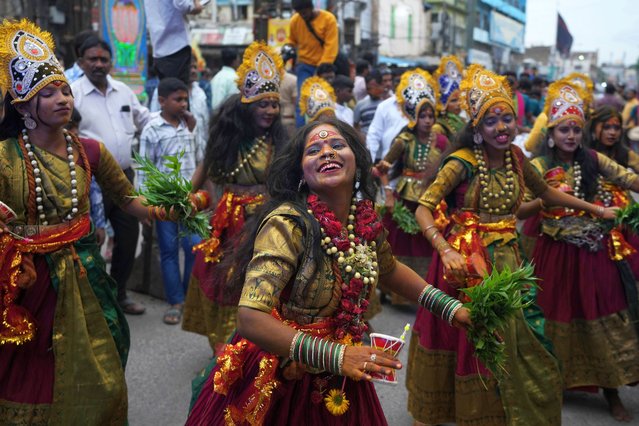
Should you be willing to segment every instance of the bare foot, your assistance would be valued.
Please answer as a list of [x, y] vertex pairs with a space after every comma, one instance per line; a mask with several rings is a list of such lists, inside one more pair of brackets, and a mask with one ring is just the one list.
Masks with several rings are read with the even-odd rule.
[[630, 422], [633, 418], [624, 406], [619, 396], [618, 389], [604, 388], [603, 392], [606, 400], [609, 406], [610, 413], [615, 420], [621, 422]]

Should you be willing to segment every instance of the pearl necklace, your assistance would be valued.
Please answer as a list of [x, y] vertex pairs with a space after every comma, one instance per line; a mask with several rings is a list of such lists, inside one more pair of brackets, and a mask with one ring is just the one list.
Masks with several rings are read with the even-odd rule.
[[[481, 147], [475, 144], [474, 149], [475, 157], [478, 165], [482, 207], [487, 209], [489, 214], [506, 214], [510, 213], [509, 208], [511, 205], [514, 192], [514, 173], [512, 163], [512, 159], [510, 149], [505, 153], [506, 183], [505, 187], [498, 192], [491, 192], [489, 186], [488, 170], [483, 151]], [[494, 208], [490, 206], [490, 199], [497, 199], [506, 197], [500, 206]]]
[[[353, 197], [347, 224], [348, 239], [350, 242], [350, 247], [346, 253], [341, 251], [335, 246], [331, 237], [327, 235], [324, 227], [320, 228], [321, 234], [321, 246], [329, 256], [336, 257], [339, 265], [346, 273], [350, 274], [353, 270], [353, 263], [360, 272], [355, 272], [353, 278], [360, 279], [366, 284], [374, 284], [377, 274], [377, 253], [374, 249], [377, 243], [373, 240], [368, 244], [362, 239], [364, 243], [357, 244], [353, 241], [355, 240], [354, 228], [356, 205], [356, 198]], [[309, 209], [309, 213], [313, 214], [312, 210]], [[372, 262], [369, 261], [372, 257]]]
[[430, 150], [431, 150], [432, 143], [434, 139], [434, 134], [431, 130], [428, 140], [426, 144], [422, 144], [421, 142], [417, 141], [416, 148], [416, 155], [417, 157], [415, 161], [415, 170], [420, 171], [425, 171]]
[[584, 195], [584, 194], [581, 193], [582, 177], [581, 166], [578, 162], [574, 162], [573, 167], [573, 171], [574, 189], [573, 187], [574, 195], [575, 197], [583, 199]]
[[604, 207], [610, 207], [612, 203], [613, 194], [611, 192], [604, 189], [604, 177], [598, 174], [597, 181], [597, 197], [604, 205]]
[[[24, 143], [33, 171], [35, 182], [36, 202], [37, 214], [42, 225], [48, 225], [43, 204], [43, 193], [41, 173], [35, 153], [29, 139], [26, 129], [22, 129], [22, 134]], [[76, 174], [76, 165], [74, 159], [72, 142], [74, 140], [68, 132], [64, 130], [65, 139], [67, 144], [67, 156], [71, 180], [71, 197], [72, 207], [71, 212], [66, 215], [65, 220], [70, 221], [78, 212], [78, 195]]]
[[223, 178], [230, 179], [236, 176], [240, 171], [240, 167], [248, 163], [252, 158], [257, 151], [266, 145], [266, 141], [267, 135], [264, 135], [256, 139], [256, 142], [242, 161], [237, 165], [235, 169], [230, 172], [224, 172], [221, 168], [219, 171]]

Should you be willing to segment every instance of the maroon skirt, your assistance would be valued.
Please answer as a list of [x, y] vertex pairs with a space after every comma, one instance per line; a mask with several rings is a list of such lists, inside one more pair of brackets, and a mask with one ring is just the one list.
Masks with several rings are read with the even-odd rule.
[[538, 302], [542, 309], [547, 320], [566, 323], [576, 320], [594, 320], [618, 312], [627, 308], [623, 284], [615, 262], [609, 258], [607, 249], [608, 237], [603, 238], [604, 247], [594, 253], [568, 243], [557, 241], [546, 235], [538, 238], [533, 255], [536, 276], [540, 279], [539, 285]]
[[[264, 417], [264, 425], [298, 425], [302, 424], [317, 425], [388, 425], [373, 384], [369, 382], [346, 379], [344, 391], [350, 407], [343, 415], [335, 416], [328, 411], [318, 391], [318, 379], [328, 379], [328, 384], [322, 396], [327, 396], [329, 389], [341, 389], [344, 378], [339, 376], [332, 377], [326, 374], [304, 374], [300, 380], [285, 380], [279, 370], [277, 377], [280, 384], [273, 390], [271, 402]], [[217, 364], [211, 371], [187, 419], [186, 425], [226, 425], [225, 416], [227, 407], [232, 406], [240, 409], [254, 391], [255, 378], [259, 370], [260, 362], [266, 353], [255, 346], [247, 355], [242, 367], [244, 373], [230, 388], [227, 396], [214, 392], [214, 375], [221, 368]], [[232, 340], [233, 345], [242, 338], [237, 335]]]
[[[393, 253], [400, 261], [408, 266], [421, 276], [425, 275], [428, 269], [433, 252], [432, 246], [420, 232], [414, 235], [409, 234], [403, 231], [392, 218], [391, 213], [386, 213], [382, 219], [382, 223], [388, 232], [387, 240], [392, 248]], [[403, 205], [414, 214], [419, 204], [411, 201], [402, 200]]]

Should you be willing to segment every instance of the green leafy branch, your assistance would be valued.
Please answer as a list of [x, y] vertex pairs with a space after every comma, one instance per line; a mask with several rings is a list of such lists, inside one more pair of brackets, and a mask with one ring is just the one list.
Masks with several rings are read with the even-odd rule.
[[467, 332], [468, 338], [475, 348], [475, 356], [497, 377], [503, 373], [507, 373], [504, 367], [505, 357], [505, 347], [498, 337], [498, 332], [504, 328], [509, 319], [515, 315], [518, 311], [528, 306], [532, 301], [526, 302], [521, 293], [532, 286], [536, 287], [536, 279], [534, 275], [534, 267], [530, 264], [526, 264], [513, 271], [506, 265], [499, 273], [494, 267], [490, 275], [486, 276], [481, 285], [460, 289], [471, 301], [463, 305], [470, 310], [471, 318], [473, 325]]
[[[419, 225], [416, 220], [414, 214], [406, 207], [405, 207], [401, 201], [396, 201], [394, 204], [392, 214], [391, 216], [393, 220], [403, 232], [411, 235], [415, 235], [421, 232]], [[387, 210], [385, 206], [380, 210], [380, 215], [383, 216]]]
[[161, 172], [149, 159], [134, 153], [134, 159], [138, 165], [135, 169], [145, 174], [144, 183], [136, 194], [145, 198], [144, 205], [162, 207], [168, 212], [172, 210], [178, 214], [178, 223], [183, 226], [188, 234], [196, 234], [204, 238], [210, 237], [209, 215], [203, 212], [193, 213], [194, 208], [189, 198], [192, 190], [192, 183], [188, 180], [181, 176], [181, 159], [184, 155], [184, 151], [175, 156], [164, 156], [164, 166], [170, 171], [167, 173]]
[[635, 233], [639, 232], [639, 203], [632, 202], [627, 206], [618, 210], [616, 213], [615, 224], [617, 226], [622, 225], [628, 228]]

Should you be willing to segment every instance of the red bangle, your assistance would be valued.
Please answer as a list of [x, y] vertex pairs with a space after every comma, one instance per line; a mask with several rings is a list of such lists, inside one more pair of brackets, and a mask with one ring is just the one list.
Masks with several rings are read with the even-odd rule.
[[195, 193], [190, 194], [189, 197], [190, 201], [194, 204], [195, 208], [199, 211], [203, 210], [209, 207], [211, 200], [210, 196], [207, 191], [200, 190]]

